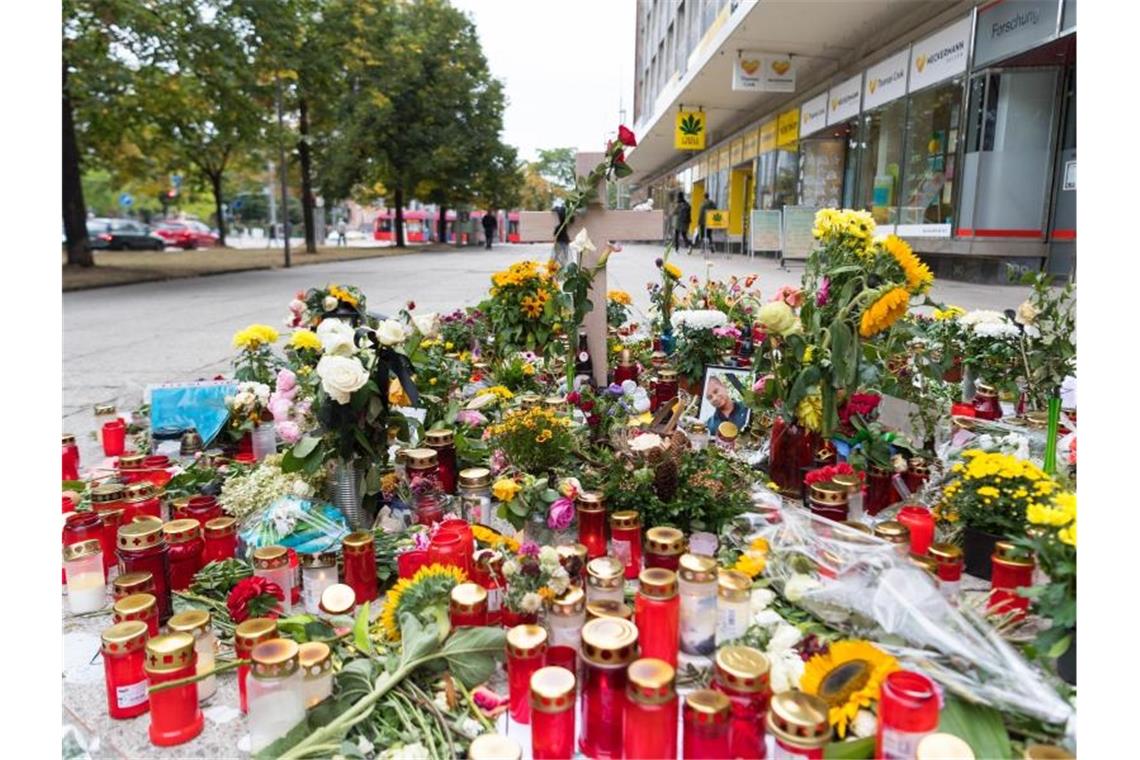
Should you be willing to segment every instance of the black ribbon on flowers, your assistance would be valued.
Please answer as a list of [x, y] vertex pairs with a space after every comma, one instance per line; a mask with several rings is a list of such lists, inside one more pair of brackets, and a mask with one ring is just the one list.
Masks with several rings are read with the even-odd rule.
[[354, 332], [354, 341], [358, 349], [370, 345], [376, 352], [377, 360], [373, 368], [372, 376], [380, 390], [381, 402], [385, 415], [389, 414], [390, 406], [388, 390], [390, 374], [395, 374], [404, 392], [415, 406], [419, 404], [419, 394], [412, 377], [414, 368], [409, 358], [390, 347], [381, 344], [373, 328], [361, 327]]

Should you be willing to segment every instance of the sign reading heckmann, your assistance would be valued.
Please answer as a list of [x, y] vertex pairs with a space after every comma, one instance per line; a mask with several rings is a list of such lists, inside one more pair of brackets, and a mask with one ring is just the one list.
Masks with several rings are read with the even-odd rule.
[[682, 150], [703, 150], [706, 145], [706, 121], [705, 114], [701, 111], [679, 111], [676, 118], [674, 141], [675, 149]]
[[795, 92], [795, 67], [790, 57], [785, 55], [770, 55], [745, 51], [739, 54], [734, 64], [733, 70], [732, 89], [736, 91]]
[[862, 84], [862, 75], [858, 74], [830, 89], [829, 94], [827, 124], [830, 126], [853, 117], [859, 113]]
[[913, 92], [963, 73], [966, 69], [968, 41], [971, 28], [971, 18], [967, 16], [956, 23], [916, 43], [912, 46], [908, 92]]

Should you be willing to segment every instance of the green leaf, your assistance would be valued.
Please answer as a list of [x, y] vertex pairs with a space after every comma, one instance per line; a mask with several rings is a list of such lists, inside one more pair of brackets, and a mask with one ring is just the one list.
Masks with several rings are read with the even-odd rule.
[[447, 661], [450, 672], [468, 688], [472, 688], [487, 681], [494, 672], [496, 657], [501, 656], [505, 650], [506, 634], [502, 628], [494, 627], [471, 627], [456, 629], [445, 643], [441, 651]]
[[319, 438], [311, 436], [305, 436], [292, 447], [291, 452], [295, 457], [302, 459], [306, 458], [316, 447], [320, 440]]
[[253, 756], [254, 760], [274, 760], [282, 755], [291, 748], [306, 738], [312, 731], [307, 719], [303, 719], [285, 735], [264, 748]]
[[369, 621], [369, 613], [370, 601], [365, 601], [358, 611], [356, 619], [353, 628], [353, 639], [355, 647], [359, 650], [367, 653], [372, 651], [372, 643], [368, 635]]
[[507, 504], [509, 511], [515, 515], [525, 518], [529, 513], [529, 508], [521, 499], [515, 498]]
[[335, 677], [339, 701], [351, 704], [365, 696], [373, 689], [373, 674], [375, 667], [373, 661], [368, 658], [356, 658], [348, 661]]
[[335, 629], [322, 621], [318, 620], [304, 624], [304, 633], [309, 641], [332, 638], [336, 635]]
[[86, 490], [87, 484], [83, 481], [64, 480], [62, 483], [62, 490], [72, 490], [81, 493]]
[[1072, 635], [1066, 635], [1060, 639], [1049, 648], [1046, 656], [1050, 659], [1055, 659], [1061, 656], [1068, 650], [1072, 640]]
[[850, 346], [852, 339], [851, 330], [844, 321], [836, 321], [830, 326], [831, 348], [831, 358], [833, 369], [832, 387], [837, 389], [847, 387], [853, 379], [854, 371], [850, 354]]
[[545, 488], [542, 493], [542, 498], [545, 502], [552, 503], [557, 500], [561, 496], [558, 492], [550, 488]]
[[976, 757], [983, 758], [1012, 757], [1012, 752], [1009, 737], [1000, 713], [995, 709], [982, 705], [968, 703], [952, 695], [947, 695], [945, 705], [941, 713], [939, 731], [953, 734], [967, 742], [971, 747]]
[[874, 757], [876, 737], [872, 736], [854, 740], [833, 742], [824, 746], [823, 758], [842, 760], [869, 760]]

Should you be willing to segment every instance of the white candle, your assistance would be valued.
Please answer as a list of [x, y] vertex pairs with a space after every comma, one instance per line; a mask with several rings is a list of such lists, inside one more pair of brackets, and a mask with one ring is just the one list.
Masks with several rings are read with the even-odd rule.
[[102, 570], [94, 572], [68, 573], [68, 605], [72, 614], [80, 614], [95, 611], [104, 608], [106, 601], [106, 590]]
[[[215, 638], [212, 632], [208, 631], [206, 633], [198, 636], [195, 645], [197, 656], [196, 674], [200, 674], [213, 670], [215, 666]], [[216, 676], [212, 675], [202, 680], [197, 682], [197, 686], [199, 702], [204, 702], [214, 695], [217, 689]]]
[[251, 676], [247, 684], [249, 691], [249, 705], [250, 752], [255, 753], [268, 746], [306, 718], [300, 672], [284, 678], [266, 682]]

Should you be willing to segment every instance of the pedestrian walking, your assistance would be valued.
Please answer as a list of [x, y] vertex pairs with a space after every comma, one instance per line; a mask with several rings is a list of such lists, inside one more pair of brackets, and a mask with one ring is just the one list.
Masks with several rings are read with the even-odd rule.
[[342, 217], [338, 222], [336, 227], [337, 235], [337, 247], [347, 247], [347, 240], [346, 236], [347, 226], [345, 221]]
[[558, 199], [555, 203], [553, 211], [557, 218], [558, 222], [554, 231], [555, 241], [552, 258], [560, 270], [569, 263], [569, 245], [570, 241], [569, 228], [572, 218], [568, 220], [566, 209], [562, 200]]
[[485, 246], [488, 250], [492, 249], [492, 242], [497, 229], [497, 220], [494, 209], [490, 209], [482, 217], [482, 224], [485, 240]]
[[678, 191], [673, 216], [674, 229], [673, 244], [674, 250], [680, 250], [682, 241], [690, 253], [693, 244], [687, 234], [691, 223], [691, 206], [685, 198], [685, 193]]
[[270, 224], [268, 232], [268, 245], [270, 249], [276, 247], [277, 233], [277, 228], [276, 224]]
[[712, 230], [707, 227], [707, 215], [710, 210], [716, 210], [716, 206], [712, 199], [706, 196], [703, 201], [700, 211], [699, 222], [699, 233], [701, 238], [702, 250], [706, 249], [711, 252], [712, 250]]

